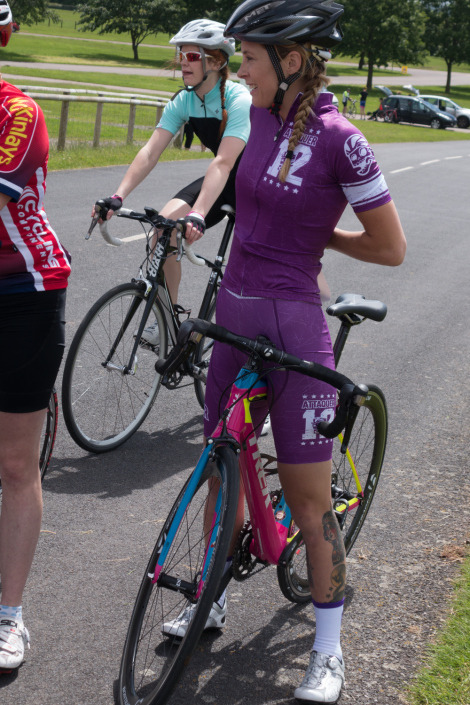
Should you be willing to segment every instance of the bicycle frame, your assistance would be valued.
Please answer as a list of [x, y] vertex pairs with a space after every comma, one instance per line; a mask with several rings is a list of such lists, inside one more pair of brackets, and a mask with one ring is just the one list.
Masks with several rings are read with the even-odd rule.
[[209, 444], [225, 438], [227, 431], [240, 450], [239, 462], [253, 533], [253, 540], [249, 551], [261, 561], [277, 564], [288, 541], [288, 532], [291, 520], [291, 512], [283, 497], [274, 511], [250, 411], [251, 401], [267, 398], [267, 384], [265, 379], [259, 377], [258, 373], [242, 368], [231, 390], [229, 401], [226, 407], [227, 414], [222, 417], [213, 435], [209, 440]]
[[[139, 276], [135, 281], [141, 281], [146, 285], [145, 295], [146, 303], [144, 313], [137, 328], [134, 342], [127, 364], [119, 368], [110, 361], [113, 357], [125, 331], [132, 320], [140, 303], [138, 299], [130, 306], [122, 326], [111, 346], [103, 366], [109, 369], [116, 369], [124, 374], [133, 374], [136, 355], [141, 337], [154, 303], [157, 298], [161, 301], [164, 310], [171, 343], [174, 345], [180, 324], [177, 313], [172, 303], [163, 270], [163, 265], [170, 247], [171, 231], [165, 229], [157, 242], [145, 276], [144, 276], [141, 268]], [[212, 270], [199, 312], [198, 317], [207, 318], [211, 301], [220, 284], [223, 274], [222, 270], [226, 252], [232, 233], [234, 225], [234, 217], [233, 212], [230, 208], [227, 212], [229, 220], [222, 239], [214, 263], [204, 257], [206, 265]]]

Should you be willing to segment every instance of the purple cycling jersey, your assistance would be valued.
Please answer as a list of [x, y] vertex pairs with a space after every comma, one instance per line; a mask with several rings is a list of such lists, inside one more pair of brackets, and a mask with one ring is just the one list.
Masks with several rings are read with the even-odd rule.
[[237, 181], [237, 212], [235, 232], [230, 258], [222, 284], [236, 294], [320, 303], [317, 276], [321, 269], [320, 261], [326, 246], [348, 202], [356, 213], [372, 209], [391, 201], [385, 180], [376, 162], [372, 149], [360, 131], [341, 115], [332, 104], [332, 94], [324, 91], [318, 97], [299, 144], [295, 150], [286, 182], [282, 183], [278, 178], [293, 127], [293, 122], [301, 97], [297, 97], [284, 124], [280, 127], [278, 119], [262, 108], [251, 108], [251, 133], [240, 164]]

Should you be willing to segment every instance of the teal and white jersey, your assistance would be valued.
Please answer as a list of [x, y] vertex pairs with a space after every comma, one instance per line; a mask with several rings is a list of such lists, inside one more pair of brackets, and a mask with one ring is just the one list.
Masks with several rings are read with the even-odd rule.
[[170, 132], [175, 135], [185, 122], [189, 122], [193, 128], [195, 133], [204, 145], [216, 155], [222, 137], [236, 137], [247, 143], [250, 131], [250, 115], [251, 97], [249, 92], [243, 85], [227, 80], [225, 86], [225, 106], [228, 118], [223, 135], [219, 138], [219, 130], [222, 119], [222, 111], [219, 80], [215, 87], [201, 99], [194, 91], [182, 90], [165, 106], [162, 117], [157, 126]]

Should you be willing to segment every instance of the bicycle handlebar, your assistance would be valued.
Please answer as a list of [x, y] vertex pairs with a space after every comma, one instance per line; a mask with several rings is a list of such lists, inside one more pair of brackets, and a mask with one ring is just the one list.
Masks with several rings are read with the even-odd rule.
[[[142, 213], [126, 208], [121, 207], [119, 210], [115, 211], [116, 216], [148, 223], [156, 227], [173, 228], [177, 230], [178, 254], [180, 260], [183, 253], [183, 246], [179, 238], [184, 237], [184, 229], [186, 224], [183, 218], [176, 221], [171, 220], [159, 215], [158, 212], [147, 208], [147, 213]], [[105, 241], [112, 246], [120, 246], [123, 242], [109, 232], [107, 220], [103, 220], [99, 224], [100, 233]], [[184, 252], [191, 263], [198, 266], [205, 266], [205, 260], [195, 254], [191, 244], [184, 242]], [[100, 207], [100, 200], [95, 205], [95, 210], [97, 217], [99, 217]]]
[[298, 358], [278, 349], [267, 339], [259, 339], [255, 340], [237, 335], [220, 326], [201, 319], [188, 319], [182, 323], [179, 330], [176, 343], [166, 360], [158, 360], [155, 365], [156, 370], [161, 376], [177, 369], [191, 353], [192, 346], [197, 345], [203, 337], [208, 337], [223, 343], [228, 344], [247, 354], [254, 353], [267, 362], [272, 362], [295, 370], [306, 375], [320, 380], [339, 390], [338, 404], [335, 417], [330, 423], [323, 421], [318, 423], [317, 428], [322, 435], [328, 438], [333, 438], [342, 432], [348, 422], [351, 407], [360, 407], [369, 391], [365, 385], [356, 385], [346, 376], [322, 365]]

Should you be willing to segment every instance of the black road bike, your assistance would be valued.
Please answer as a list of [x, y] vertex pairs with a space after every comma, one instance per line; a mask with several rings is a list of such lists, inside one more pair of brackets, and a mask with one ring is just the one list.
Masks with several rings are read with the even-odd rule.
[[[192, 378], [198, 403], [203, 407], [206, 377], [213, 341], [203, 338], [190, 358], [177, 370], [162, 378], [155, 370], [156, 361], [167, 357], [169, 349], [174, 345], [181, 322], [189, 315], [181, 306], [172, 304], [165, 277], [163, 266], [168, 257], [176, 256], [180, 260], [184, 253], [194, 264], [209, 267], [210, 275], [197, 317], [210, 321], [214, 319], [217, 295], [223, 275], [225, 256], [234, 226], [234, 210], [229, 206], [222, 206], [228, 219], [215, 261], [196, 255], [187, 244], [183, 245], [184, 220], [175, 221], [162, 217], [155, 209], [145, 208], [143, 213], [121, 208], [115, 216], [140, 222], [146, 236], [146, 253], [137, 277], [108, 291], [92, 307], [84, 317], [71, 343], [65, 363], [62, 387], [63, 414], [68, 431], [77, 444], [89, 452], [100, 453], [117, 448], [136, 432], [150, 412], [162, 384], [169, 389], [175, 389], [187, 378]], [[152, 346], [142, 339], [143, 329], [157, 321], [159, 342]], [[121, 244], [120, 240], [109, 233], [106, 222], [99, 225], [104, 237], [109, 244]], [[171, 247], [171, 233], [177, 229], [177, 248]], [[152, 234], [158, 231], [158, 240], [152, 250]], [[99, 219], [95, 218], [89, 233]]]

